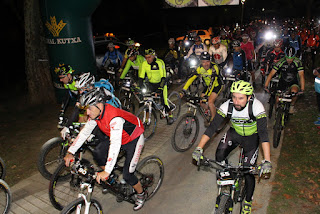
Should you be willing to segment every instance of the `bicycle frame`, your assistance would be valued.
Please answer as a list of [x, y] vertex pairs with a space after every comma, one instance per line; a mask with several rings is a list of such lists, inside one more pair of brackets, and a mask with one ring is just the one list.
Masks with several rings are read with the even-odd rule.
[[[207, 99], [199, 97], [189, 97], [188, 100], [187, 104], [189, 107], [188, 111], [191, 112], [193, 107], [193, 115], [196, 116], [197, 111], [199, 111], [201, 116], [208, 122], [210, 121], [212, 115], [205, 113], [205, 111], [199, 103], [201, 101], [207, 102]], [[210, 111], [207, 112], [210, 113]]]
[[[91, 203], [91, 199], [94, 186], [94, 182], [90, 182], [92, 183], [82, 183], [80, 186], [81, 191], [78, 195], [78, 198], [83, 198], [85, 202], [85, 209], [84, 214], [89, 214], [90, 207]], [[76, 212], [78, 214], [80, 214], [81, 210], [81, 205], [80, 203], [77, 207]], [[83, 193], [86, 188], [88, 192], [87, 195]]]

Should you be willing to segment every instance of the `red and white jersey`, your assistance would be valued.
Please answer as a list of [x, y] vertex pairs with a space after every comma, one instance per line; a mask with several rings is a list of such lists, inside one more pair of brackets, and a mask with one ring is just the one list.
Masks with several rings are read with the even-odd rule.
[[214, 48], [214, 46], [211, 46], [209, 49], [209, 53], [212, 57], [212, 62], [213, 60], [216, 64], [220, 64], [226, 60], [227, 56], [227, 49], [225, 45], [221, 44], [220, 43], [220, 47], [217, 49]]

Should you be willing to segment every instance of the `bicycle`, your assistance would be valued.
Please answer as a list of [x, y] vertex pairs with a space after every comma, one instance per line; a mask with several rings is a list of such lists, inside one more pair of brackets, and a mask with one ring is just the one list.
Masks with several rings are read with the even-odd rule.
[[6, 167], [4, 162], [2, 158], [0, 158], [0, 212], [1, 214], [5, 214], [9, 213], [10, 207], [11, 207], [12, 197], [11, 191], [9, 186], [4, 180], [6, 172]]
[[244, 70], [233, 70], [230, 68], [225, 68], [222, 73], [223, 75], [223, 79], [225, 87], [223, 93], [223, 98], [226, 100], [231, 98], [231, 92], [230, 92], [233, 82], [240, 80], [248, 81], [249, 83], [250, 79], [248, 72]]
[[[162, 104], [161, 103], [162, 95], [159, 94], [154, 92], [149, 91], [148, 88], [144, 88], [143, 87], [142, 92], [144, 99], [144, 104], [138, 111], [136, 115], [143, 122], [144, 128], [144, 132], [145, 140], [148, 140], [154, 135], [157, 124], [157, 116], [156, 112], [157, 110], [160, 114], [160, 119], [167, 118], [169, 116], [165, 109], [164, 105]], [[170, 112], [171, 112], [173, 116], [173, 120], [176, 121], [179, 116], [181, 108], [181, 99], [179, 93], [175, 91], [171, 92], [167, 99], [170, 108]]]
[[205, 110], [199, 103], [207, 103], [207, 98], [200, 97], [196, 94], [195, 96], [191, 96], [190, 94], [186, 94], [187, 103], [186, 103], [189, 107], [188, 112], [181, 116], [174, 131], [171, 139], [171, 143], [174, 150], [178, 152], [182, 152], [186, 151], [191, 148], [196, 141], [199, 133], [200, 128], [199, 119], [196, 112], [200, 112], [201, 117], [202, 116], [206, 123], [210, 123], [211, 115], [210, 110]]
[[273, 110], [275, 104], [276, 98], [276, 94], [278, 86], [279, 78], [280, 77], [276, 76], [272, 78], [270, 82], [269, 91], [270, 95], [268, 103], [269, 103], [269, 110], [268, 114], [269, 120], [272, 116]]
[[295, 93], [293, 92], [291, 93], [287, 90], [284, 91], [278, 90], [276, 94], [276, 95], [279, 99], [277, 106], [275, 118], [275, 123], [273, 127], [273, 148], [277, 148], [279, 144], [281, 136], [281, 133], [289, 119], [289, 110], [292, 100], [293, 97], [298, 95], [301, 93]]
[[[93, 202], [93, 205], [98, 211], [102, 209], [99, 202], [91, 197], [92, 196], [95, 180], [94, 174], [98, 171], [94, 167], [88, 160], [79, 158], [71, 168], [71, 174], [70, 172], [71, 181], [69, 182], [63, 179], [58, 184], [59, 178], [58, 174], [65, 169], [64, 163], [60, 165], [59, 169], [50, 183], [50, 186], [54, 187], [56, 192], [55, 197], [60, 197], [60, 201], [54, 204], [54, 207], [60, 210], [63, 209], [62, 213], [68, 210], [69, 212], [75, 209], [81, 209], [81, 204], [85, 204], [86, 210], [90, 208], [90, 202]], [[154, 196], [162, 184], [164, 173], [164, 167], [162, 161], [157, 156], [148, 156], [138, 163], [136, 169], [135, 174], [138, 178], [144, 190], [148, 193], [147, 200]], [[112, 192], [117, 198], [117, 202], [126, 201], [133, 204], [135, 203], [135, 190], [122, 179], [119, 179], [124, 167], [118, 164], [124, 156], [123, 152], [119, 157], [117, 163], [114, 168], [106, 183], [102, 181], [101, 186], [104, 188], [103, 193]]]
[[[199, 171], [201, 166], [208, 167], [212, 168], [217, 170], [216, 175], [217, 175], [218, 195], [216, 199], [216, 204], [212, 213], [219, 214], [232, 214], [234, 204], [240, 203], [240, 211], [242, 208], [244, 199], [246, 196], [245, 182], [244, 175], [249, 173], [252, 174], [258, 174], [258, 166], [243, 166], [244, 159], [243, 150], [241, 147], [239, 159], [239, 163], [235, 166], [229, 164], [224, 161], [223, 162], [219, 162], [215, 160], [204, 157], [204, 156], [197, 162], [198, 170]], [[258, 182], [260, 181], [261, 173], [259, 176]]]

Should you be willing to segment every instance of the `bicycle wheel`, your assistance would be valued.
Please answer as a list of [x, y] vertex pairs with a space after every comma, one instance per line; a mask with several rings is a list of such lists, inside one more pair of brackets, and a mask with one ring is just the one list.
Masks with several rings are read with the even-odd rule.
[[60, 163], [63, 162], [63, 159], [67, 151], [69, 145], [67, 141], [65, 141], [60, 137], [54, 137], [46, 142], [41, 148], [38, 160], [38, 169], [42, 176], [47, 179], [49, 180], [52, 176], [52, 175]]
[[[65, 207], [61, 212], [61, 214], [76, 213], [85, 213], [85, 200], [82, 198], [78, 198]], [[95, 214], [93, 213], [101, 214], [103, 213], [102, 206], [99, 201], [93, 198], [92, 197], [89, 210], [89, 214]], [[79, 210], [76, 209], [79, 208]], [[81, 212], [78, 212], [79, 211]]]
[[144, 127], [144, 133], [145, 141], [148, 140], [154, 135], [157, 123], [157, 116], [154, 108], [152, 108], [151, 117], [149, 122], [148, 120], [149, 110], [144, 107], [146, 106], [142, 106], [138, 111], [139, 112], [135, 115], [140, 118], [140, 119], [143, 123]]
[[4, 180], [0, 179], [0, 213], [6, 214], [9, 213], [10, 208], [12, 199], [12, 197], [10, 189], [8, 185]]
[[54, 173], [50, 180], [49, 187], [49, 198], [52, 204], [56, 209], [61, 210], [66, 206], [72, 202], [74, 200], [78, 198], [78, 194], [80, 190], [80, 182], [79, 177], [73, 174], [70, 174], [70, 168], [66, 167], [64, 162], [63, 161], [58, 167]]
[[170, 108], [170, 109], [172, 112], [173, 118], [175, 122], [178, 118], [180, 114], [181, 108], [181, 98], [178, 92], [174, 91], [173, 92], [172, 91], [168, 97], [168, 101]]
[[217, 208], [215, 207], [212, 213], [219, 214], [228, 214], [232, 212], [232, 211], [229, 210], [229, 209], [232, 204], [232, 200], [230, 196], [229, 195], [225, 195], [223, 194], [217, 197], [220, 197], [220, 200]]
[[6, 167], [3, 159], [0, 157], [0, 179], [3, 179], [4, 180], [6, 173]]
[[273, 128], [273, 147], [276, 148], [277, 148], [280, 142], [281, 133], [282, 129], [282, 123], [283, 113], [282, 109], [279, 109], [276, 114], [275, 123], [275, 124]]
[[178, 152], [182, 152], [186, 151], [191, 148], [196, 141], [199, 133], [200, 128], [199, 121], [198, 117], [193, 115], [193, 113], [185, 113], [181, 118], [177, 124], [177, 125], [171, 139], [171, 143], [174, 150]]
[[133, 102], [126, 96], [124, 96], [120, 98], [121, 105], [123, 110], [127, 111], [133, 114], [135, 113], [135, 106]]
[[164, 175], [164, 169], [163, 162], [156, 156], [148, 156], [138, 163], [135, 174], [141, 183], [144, 190], [147, 190], [148, 194], [148, 196], [146, 200], [148, 200], [152, 197], [153, 197], [160, 187], [162, 183]]

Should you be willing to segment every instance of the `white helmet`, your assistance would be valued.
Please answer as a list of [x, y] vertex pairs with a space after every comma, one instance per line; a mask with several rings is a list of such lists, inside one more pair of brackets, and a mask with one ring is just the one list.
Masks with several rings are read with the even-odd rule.
[[79, 100], [81, 106], [86, 107], [84, 106], [89, 106], [94, 105], [98, 103], [104, 103], [112, 98], [111, 94], [112, 93], [107, 90], [103, 88], [95, 88], [82, 95], [81, 96]]
[[81, 74], [77, 80], [76, 79], [75, 87], [79, 89], [85, 87], [87, 87], [94, 84], [95, 82], [95, 78], [94, 76], [89, 73], [91, 72], [89, 72]]

